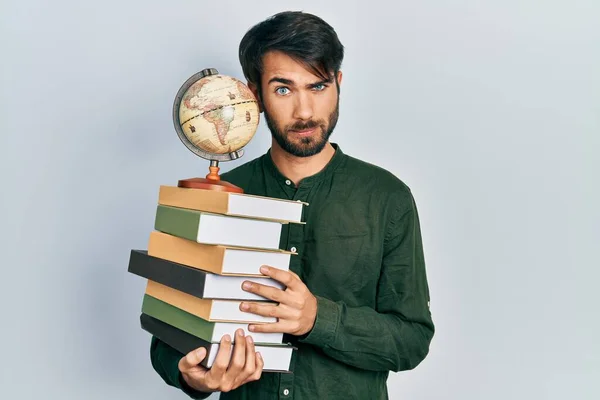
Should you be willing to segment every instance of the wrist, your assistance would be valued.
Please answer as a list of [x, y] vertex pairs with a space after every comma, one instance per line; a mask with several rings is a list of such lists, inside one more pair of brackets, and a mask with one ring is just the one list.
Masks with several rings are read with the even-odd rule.
[[317, 316], [317, 312], [318, 304], [317, 299], [312, 293], [309, 303], [308, 311], [305, 324], [302, 330], [297, 333], [296, 336], [303, 337], [307, 336], [312, 330], [315, 324]]
[[190, 375], [180, 372], [179, 377], [180, 385], [184, 392], [188, 393], [193, 391], [205, 393], [213, 393], [214, 391], [208, 388], [193, 382], [193, 380], [188, 376]]
[[340, 319], [341, 309], [341, 305], [333, 301], [317, 295], [317, 304], [316, 317], [313, 326], [306, 334], [303, 335], [298, 339], [302, 342], [319, 346], [324, 347], [333, 343], [335, 339]]

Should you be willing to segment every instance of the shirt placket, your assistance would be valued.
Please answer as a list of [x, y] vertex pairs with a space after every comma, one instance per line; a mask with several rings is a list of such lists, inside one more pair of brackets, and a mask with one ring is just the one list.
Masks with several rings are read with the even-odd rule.
[[293, 373], [284, 373], [280, 376], [279, 399], [292, 399], [294, 394], [293, 393], [294, 376]]
[[[292, 258], [290, 264], [290, 269], [300, 275], [301, 260], [303, 255], [304, 247], [304, 234], [305, 224], [291, 223], [293, 224], [289, 224], [288, 243], [288, 250], [298, 254]], [[292, 199], [296, 201], [308, 202], [309, 187], [304, 186], [301, 184], [297, 189]], [[303, 221], [304, 219], [305, 211], [303, 211]], [[311, 206], [309, 205], [304, 207]]]
[[294, 197], [297, 193], [297, 189], [292, 181], [288, 179], [284, 179], [284, 181], [279, 183], [282, 189], [286, 195], [288, 199], [293, 199]]
[[[304, 224], [290, 223], [288, 229], [288, 233], [287, 250], [298, 254], [291, 257], [290, 264], [290, 269], [302, 277], [302, 256], [304, 249]], [[294, 373], [280, 374], [279, 395], [279, 399], [292, 399], [294, 395], [293, 391], [294, 383]], [[295, 189], [295, 193], [291, 197], [292, 200], [307, 202], [309, 191], [309, 187], [301, 185]], [[295, 357], [292, 357], [292, 371], [295, 363]], [[293, 184], [290, 182], [289, 187], [294, 188]], [[304, 211], [303, 213], [303, 221], [304, 219]]]

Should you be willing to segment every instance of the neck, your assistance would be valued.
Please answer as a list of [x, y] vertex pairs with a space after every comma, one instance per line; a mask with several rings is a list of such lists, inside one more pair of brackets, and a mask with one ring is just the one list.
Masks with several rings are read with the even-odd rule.
[[305, 178], [313, 175], [319, 172], [326, 166], [333, 156], [335, 152], [335, 148], [328, 142], [320, 153], [307, 157], [297, 157], [290, 154], [285, 151], [273, 140], [271, 148], [271, 156], [274, 163], [282, 174], [292, 180], [296, 186]]

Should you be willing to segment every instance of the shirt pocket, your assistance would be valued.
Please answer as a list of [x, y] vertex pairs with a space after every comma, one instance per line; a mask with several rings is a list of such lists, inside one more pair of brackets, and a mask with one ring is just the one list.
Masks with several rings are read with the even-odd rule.
[[338, 224], [313, 233], [307, 244], [310, 268], [310, 280], [320, 292], [314, 294], [320, 294], [334, 301], [340, 300], [345, 301], [349, 306], [365, 305], [365, 298], [374, 299], [375, 297], [379, 266], [374, 260], [375, 256], [374, 245], [371, 241], [371, 236], [366, 226], [351, 227]]

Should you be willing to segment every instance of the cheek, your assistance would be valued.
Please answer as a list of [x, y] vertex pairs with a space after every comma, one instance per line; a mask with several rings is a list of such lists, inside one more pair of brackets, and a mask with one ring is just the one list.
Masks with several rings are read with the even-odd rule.
[[317, 106], [316, 109], [319, 110], [319, 117], [322, 119], [327, 119], [329, 116], [335, 109], [337, 102], [337, 94], [333, 92], [319, 98], [316, 103]]
[[283, 101], [269, 100], [265, 99], [264, 105], [269, 114], [274, 121], [279, 125], [283, 126], [288, 125], [292, 111], [289, 106], [288, 102]]

